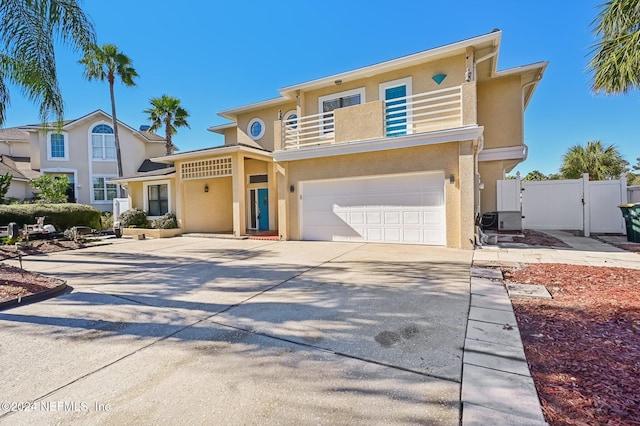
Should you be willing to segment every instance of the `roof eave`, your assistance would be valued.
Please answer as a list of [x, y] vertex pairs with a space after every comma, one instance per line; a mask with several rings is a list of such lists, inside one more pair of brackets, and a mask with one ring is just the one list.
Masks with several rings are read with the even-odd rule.
[[467, 47], [477, 46], [487, 44], [499, 49], [501, 35], [501, 31], [497, 30], [490, 33], [420, 52], [372, 65], [341, 73], [299, 84], [282, 88], [278, 91], [284, 96], [292, 98], [298, 90], [309, 90], [334, 85], [336, 80], [347, 81], [367, 77], [371, 75], [393, 70], [399, 68], [403, 68], [430, 60], [436, 57], [444, 57], [464, 52]]
[[284, 96], [279, 97], [250, 104], [239, 107], [221, 111], [216, 114], [231, 121], [236, 121], [237, 116], [241, 113], [252, 110], [266, 107], [280, 105], [292, 101]]
[[210, 126], [207, 130], [214, 133], [223, 134], [225, 133], [225, 130], [237, 127], [237, 123], [233, 122], [234, 123], [228, 123], [220, 125]]
[[162, 157], [151, 158], [152, 161], [162, 163], [170, 164], [180, 160], [193, 159], [215, 155], [227, 154], [239, 151], [245, 151], [257, 155], [272, 157], [270, 152], [242, 145], [229, 145], [227, 146], [221, 146], [195, 151], [186, 152]]

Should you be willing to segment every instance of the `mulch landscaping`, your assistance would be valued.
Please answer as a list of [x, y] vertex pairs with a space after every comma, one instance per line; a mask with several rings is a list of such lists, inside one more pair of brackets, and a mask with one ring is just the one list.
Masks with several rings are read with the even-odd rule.
[[[29, 295], [40, 293], [59, 286], [62, 282], [61, 280], [47, 277], [29, 272], [19, 268], [13, 267], [0, 263], [0, 303], [15, 300], [19, 300]], [[37, 240], [27, 242], [20, 246], [6, 244], [0, 246], [0, 261], [10, 258], [16, 258], [20, 255], [24, 256], [29, 255], [42, 254], [60, 251], [76, 249], [86, 247], [85, 243], [66, 240]]]
[[592, 425], [596, 424], [625, 425], [640, 425], [640, 270], [609, 267], [580, 266], [561, 264], [531, 264], [519, 269], [505, 269], [505, 279], [512, 282], [545, 285], [554, 299], [516, 298], [512, 299], [530, 369], [540, 398], [546, 421], [553, 425]]
[[57, 287], [63, 284], [63, 280], [43, 276], [38, 274], [31, 273], [19, 268], [6, 265], [0, 263], [0, 303], [15, 300], [19, 301], [24, 297], [43, 292]]
[[51, 239], [53, 240], [44, 239], [42, 240], [35, 240], [26, 242], [21, 245], [9, 244], [0, 245], [0, 261], [5, 259], [18, 257], [19, 254], [24, 255], [32, 255], [49, 253], [53, 252], [83, 248], [87, 246], [86, 243], [63, 239]]
[[522, 230], [522, 236], [514, 236], [512, 240], [516, 243], [522, 243], [532, 246], [561, 247], [566, 248], [571, 247], [565, 243], [561, 240], [545, 233], [533, 230]]

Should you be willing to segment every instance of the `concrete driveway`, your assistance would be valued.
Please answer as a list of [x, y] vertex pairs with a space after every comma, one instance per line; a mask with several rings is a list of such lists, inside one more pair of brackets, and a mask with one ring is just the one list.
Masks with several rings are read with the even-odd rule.
[[96, 423], [229, 424], [294, 424], [309, 423], [356, 424], [459, 423], [462, 356], [469, 305], [469, 270], [473, 252], [422, 246], [205, 239], [183, 237], [157, 240], [111, 240], [113, 244], [70, 252], [25, 258], [25, 269], [63, 278], [74, 288], [71, 293], [46, 301], [0, 312], [0, 360], [2, 367], [0, 424]]

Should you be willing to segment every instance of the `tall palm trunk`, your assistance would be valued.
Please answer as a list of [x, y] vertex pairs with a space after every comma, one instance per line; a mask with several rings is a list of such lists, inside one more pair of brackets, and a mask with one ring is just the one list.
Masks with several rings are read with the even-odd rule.
[[[116, 111], [115, 97], [114, 90], [114, 83], [115, 75], [109, 75], [108, 79], [110, 91], [110, 95], [112, 115], [112, 125], [114, 132], [114, 137], [116, 152], [117, 167], [117, 171], [118, 177], [122, 177], [123, 175], [121, 153], [120, 145], [119, 141]], [[119, 192], [119, 197], [122, 198], [124, 194], [123, 193], [123, 188], [118, 184]]]
[[171, 119], [172, 117], [168, 115], [166, 120], [165, 123], [165, 137], [166, 155], [171, 155], [173, 152], [172, 136], [171, 131], [171, 124], [172, 126]]

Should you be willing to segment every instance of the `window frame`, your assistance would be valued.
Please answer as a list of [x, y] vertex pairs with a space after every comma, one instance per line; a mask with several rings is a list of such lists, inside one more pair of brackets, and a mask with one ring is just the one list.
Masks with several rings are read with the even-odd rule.
[[[361, 105], [366, 103], [366, 89], [365, 86], [353, 89], [334, 93], [318, 97], [318, 116], [320, 117], [319, 128], [319, 136], [332, 135], [335, 131], [335, 127], [330, 130], [325, 131], [325, 126], [330, 123], [325, 123], [324, 111], [323, 104], [327, 101], [334, 100], [355, 95], [360, 95], [360, 103], [355, 105]], [[332, 110], [338, 109], [341, 107]]]
[[[92, 204], [111, 204], [113, 201], [113, 199], [109, 200], [108, 197], [108, 185], [115, 185], [116, 191], [114, 198], [118, 198], [119, 186], [118, 184], [112, 184], [107, 181], [117, 177], [117, 175], [111, 174], [92, 174], [90, 181], [90, 195]], [[103, 178], [104, 180], [103, 186], [102, 190], [104, 191], [104, 199], [95, 199], [95, 192], [94, 179], [96, 178]]]
[[295, 110], [290, 110], [286, 112], [283, 116], [283, 122], [290, 119], [293, 115], [296, 115], [296, 119], [295, 124], [290, 124], [292, 130], [294, 130], [298, 128], [299, 120], [298, 111], [294, 109]]
[[[149, 213], [149, 186], [167, 185], [167, 213], [173, 213], [172, 208], [171, 180], [165, 179], [163, 180], [159, 180], [147, 181], [143, 182], [143, 196], [144, 210]], [[154, 219], [162, 216], [163, 215], [158, 216], [150, 215], [146, 216], [150, 219]]]
[[[386, 130], [387, 125], [386, 114], [386, 90], [404, 86], [406, 89], [406, 93], [405, 98], [409, 98], [413, 95], [412, 76], [385, 82], [379, 84], [379, 98], [383, 103], [383, 114], [385, 126], [385, 137], [388, 137]], [[413, 134], [413, 108], [409, 105], [410, 99], [406, 99], [405, 102], [405, 135]]]
[[[92, 125], [89, 129], [89, 155], [91, 161], [100, 162], [117, 162], [117, 148], [115, 142], [115, 133], [94, 133], [93, 131], [97, 126], [103, 125], [109, 127], [114, 132], [115, 130], [112, 125], [104, 121], [100, 121]], [[109, 135], [113, 136], [114, 140], [113, 139], [114, 157], [112, 158], [106, 158], [106, 143], [104, 135]], [[98, 158], [94, 157], [93, 146], [93, 136], [102, 136], [101, 141], [101, 145], [102, 157]]]
[[[247, 130], [248, 135], [252, 140], [257, 141], [259, 140], [264, 136], [265, 132], [265, 124], [263, 120], [257, 117], [256, 117], [252, 119], [248, 123], [246, 131]], [[261, 126], [261, 130], [258, 136], [253, 136], [253, 135], [251, 131], [252, 126], [256, 123], [259, 123]]]
[[[69, 155], [68, 132], [56, 132], [52, 131], [47, 133], [46, 138], [47, 160], [50, 161], [69, 161]], [[55, 134], [56, 135], [60, 135], [63, 137], [63, 141], [64, 157], [53, 157], [52, 155], [51, 136]]]

